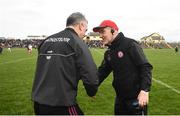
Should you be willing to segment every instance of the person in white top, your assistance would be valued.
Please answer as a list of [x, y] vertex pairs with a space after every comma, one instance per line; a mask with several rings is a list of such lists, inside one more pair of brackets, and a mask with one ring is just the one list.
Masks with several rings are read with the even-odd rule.
[[7, 50], [11, 53], [11, 45], [9, 43], [8, 46]]
[[32, 45], [30, 43], [28, 46], [28, 53], [31, 54], [32, 54]]

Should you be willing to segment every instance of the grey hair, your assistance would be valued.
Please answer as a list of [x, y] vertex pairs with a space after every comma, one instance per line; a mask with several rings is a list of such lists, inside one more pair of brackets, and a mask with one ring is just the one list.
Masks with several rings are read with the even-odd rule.
[[81, 22], [82, 21], [87, 21], [85, 17], [82, 13], [78, 12], [74, 12], [76, 13], [72, 13], [67, 19], [66, 24], [66, 28], [68, 26], [72, 26], [77, 24]]

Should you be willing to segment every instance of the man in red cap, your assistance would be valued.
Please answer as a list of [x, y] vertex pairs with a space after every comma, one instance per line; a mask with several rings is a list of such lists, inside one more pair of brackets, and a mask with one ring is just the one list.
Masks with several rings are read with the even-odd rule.
[[116, 92], [115, 107], [114, 109], [115, 115], [147, 115], [147, 106], [149, 97], [149, 93], [151, 85], [152, 75], [151, 71], [153, 68], [146, 58], [141, 47], [140, 46], [135, 40], [125, 37], [122, 32], [118, 32], [119, 28], [118, 27], [113, 21], [109, 20], [105, 20], [97, 27], [93, 28], [94, 33], [95, 32], [99, 32], [102, 39], [102, 43], [108, 46], [108, 48], [104, 55], [104, 58], [101, 64], [98, 69], [99, 82], [99, 86], [111, 72], [112, 70], [113, 74], [113, 82], [112, 84]]

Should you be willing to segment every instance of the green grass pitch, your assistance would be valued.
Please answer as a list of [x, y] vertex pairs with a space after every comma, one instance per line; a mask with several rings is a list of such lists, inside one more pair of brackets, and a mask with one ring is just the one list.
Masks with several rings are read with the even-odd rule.
[[[34, 114], [33, 109], [33, 103], [31, 100], [31, 95], [32, 83], [34, 78], [35, 64], [36, 66], [37, 51], [33, 48], [33, 52], [30, 56], [25, 49], [20, 49], [14, 48], [11, 53], [6, 49], [4, 49], [3, 54], [0, 54], [0, 115], [15, 114], [17, 115], [22, 114]], [[150, 62], [154, 66], [153, 73], [153, 77], [152, 86], [150, 94], [150, 101], [148, 110], [150, 115], [180, 115], [180, 53], [175, 54], [174, 49], [144, 49], [145, 53]], [[102, 84], [99, 88], [98, 92], [94, 99], [87, 96], [81, 81], [80, 80], [79, 87], [77, 101], [85, 114], [90, 115], [96, 115], [100, 114], [111, 115], [113, 114], [114, 102], [114, 98], [115, 94], [111, 83], [113, 78], [111, 73], [109, 76]], [[104, 49], [91, 49], [92, 54], [97, 66], [99, 66], [103, 57]]]

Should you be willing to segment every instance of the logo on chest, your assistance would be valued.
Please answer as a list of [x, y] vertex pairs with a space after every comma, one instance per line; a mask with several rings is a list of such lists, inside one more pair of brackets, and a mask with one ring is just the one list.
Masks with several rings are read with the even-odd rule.
[[124, 55], [125, 54], [121, 51], [120, 50], [117, 54], [118, 58], [122, 58]]

